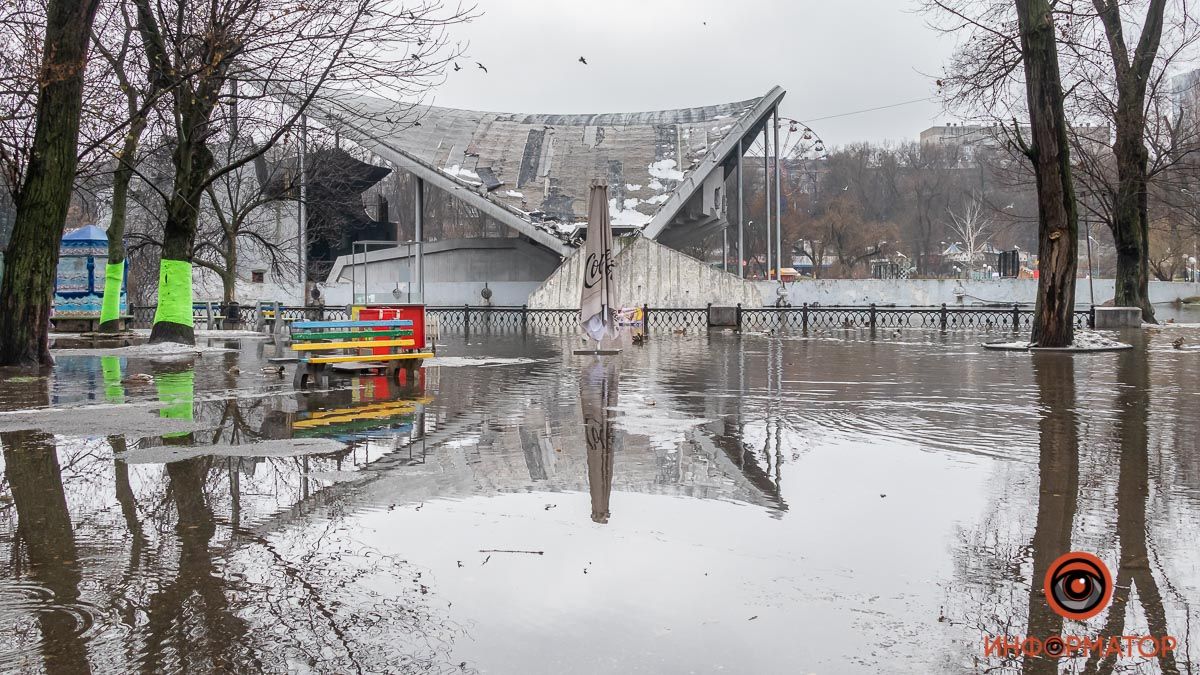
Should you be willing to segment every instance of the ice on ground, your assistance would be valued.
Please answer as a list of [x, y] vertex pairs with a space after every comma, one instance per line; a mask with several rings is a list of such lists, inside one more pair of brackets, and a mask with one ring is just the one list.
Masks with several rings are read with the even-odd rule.
[[94, 405], [83, 408], [53, 408], [17, 411], [0, 413], [0, 432], [27, 430], [38, 430], [62, 436], [88, 438], [115, 435], [124, 435], [132, 437], [152, 437], [172, 433], [186, 433], [200, 429], [201, 425], [189, 420], [160, 417], [156, 409], [127, 405]]
[[[1122, 348], [1130, 346], [1095, 331], [1077, 329], [1075, 333], [1073, 342], [1064, 349], [1071, 349], [1084, 351]], [[987, 343], [989, 347], [1004, 349], [1026, 349], [1037, 346], [1028, 341], [1015, 341], [1011, 342], [997, 342]]]
[[649, 173], [654, 179], [680, 181], [684, 179], [684, 173], [676, 168], [677, 164], [675, 160], [671, 159], [664, 159], [653, 163], [648, 166]]
[[515, 365], [540, 362], [538, 359], [519, 357], [512, 358], [500, 357], [460, 357], [449, 356], [445, 357], [436, 357], [425, 360], [424, 365], [429, 366], [454, 367], [464, 367], [473, 366], [477, 367]]
[[167, 343], [147, 344], [149, 343], [122, 347], [100, 348], [58, 349], [51, 350], [55, 356], [115, 356], [153, 358], [160, 357], [175, 357], [195, 355], [201, 355], [209, 353], [222, 353], [237, 350], [221, 347]]
[[131, 449], [119, 456], [130, 464], [162, 464], [204, 456], [237, 457], [295, 457], [316, 454], [326, 454], [340, 451], [347, 447], [342, 443], [332, 439], [311, 438], [313, 439], [279, 439], [247, 444], [235, 445], [224, 444], [187, 446], [169, 446]]

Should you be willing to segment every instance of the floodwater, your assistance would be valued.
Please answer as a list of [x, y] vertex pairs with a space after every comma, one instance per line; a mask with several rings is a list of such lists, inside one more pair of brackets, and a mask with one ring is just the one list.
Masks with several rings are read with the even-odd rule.
[[[811, 335], [664, 334], [602, 362], [573, 354], [578, 337], [479, 334], [443, 337], [438, 359], [412, 384], [361, 377], [324, 392], [294, 393], [289, 379], [262, 370], [279, 345], [255, 338], [209, 340], [200, 354], [99, 356], [104, 351], [62, 352], [53, 373], [0, 372], [0, 436], [4, 461], [0, 500], [0, 672], [639, 673], [1192, 673], [1200, 670], [1200, 348], [1200, 324], [1132, 332], [1133, 351], [1090, 355], [992, 353], [979, 348], [980, 335], [837, 331]], [[1160, 658], [1072, 659], [984, 655], [989, 635], [1176, 635], [1179, 646]], [[1113, 604], [1088, 622], [1065, 621], [1047, 609], [1041, 579], [1050, 560], [1070, 550], [1092, 551], [1110, 566], [1116, 583]]]

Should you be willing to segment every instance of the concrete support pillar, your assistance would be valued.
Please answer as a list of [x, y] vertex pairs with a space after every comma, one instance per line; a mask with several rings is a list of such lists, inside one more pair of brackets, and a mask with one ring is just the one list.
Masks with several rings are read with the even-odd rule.
[[766, 275], [769, 280], [772, 261], [772, 214], [771, 191], [770, 164], [771, 151], [770, 118], [765, 119], [763, 131], [764, 153], [763, 159], [764, 175], [764, 196], [765, 218], [764, 222], [765, 240], [765, 259]]
[[781, 219], [782, 205], [780, 169], [779, 118], [777, 107], [773, 114], [775, 159], [774, 164], [775, 206], [775, 234], [776, 270], [777, 278], [782, 278], [782, 272], [784, 258], [782, 250], [782, 223]]
[[742, 165], [743, 151], [743, 141], [739, 139], [737, 147], [736, 169], [737, 197], [738, 204], [737, 225], [738, 230], [737, 237], [738, 271], [739, 278], [745, 278], [744, 267], [745, 258], [744, 253], [744, 198]]
[[412, 277], [409, 281], [411, 290], [412, 284], [416, 284], [420, 301], [424, 304], [423, 269], [423, 227], [424, 205], [424, 181], [419, 177], [415, 177], [415, 193], [414, 198], [415, 208], [414, 231], [414, 240], [416, 244], [416, 252], [411, 269]]

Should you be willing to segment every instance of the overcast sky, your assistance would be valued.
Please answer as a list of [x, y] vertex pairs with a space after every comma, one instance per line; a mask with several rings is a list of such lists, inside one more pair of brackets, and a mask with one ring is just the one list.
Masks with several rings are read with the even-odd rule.
[[[914, 140], [922, 129], [945, 119], [938, 102], [926, 101], [879, 111], [815, 121], [819, 118], [932, 96], [932, 79], [952, 50], [952, 42], [927, 27], [925, 17], [915, 12], [913, 0], [570, 0], [478, 0], [483, 15], [471, 24], [453, 28], [452, 38], [469, 42], [461, 71], [450, 73], [431, 101], [438, 105], [507, 112], [570, 113], [643, 111], [741, 100], [761, 95], [777, 83], [787, 91], [780, 114], [809, 121], [826, 143], [838, 145], [861, 140]], [[475, 60], [487, 65], [488, 74], [475, 67]]]

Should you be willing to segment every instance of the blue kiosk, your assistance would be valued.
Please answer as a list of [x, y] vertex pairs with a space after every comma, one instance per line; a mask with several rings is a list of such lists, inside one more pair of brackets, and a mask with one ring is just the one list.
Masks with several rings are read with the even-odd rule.
[[[61, 241], [57, 271], [53, 310], [51, 316], [55, 329], [64, 332], [83, 332], [96, 330], [101, 322], [101, 317], [108, 251], [107, 232], [95, 225], [87, 225], [64, 235]], [[122, 268], [118, 316], [123, 320], [127, 314], [126, 273]]]

